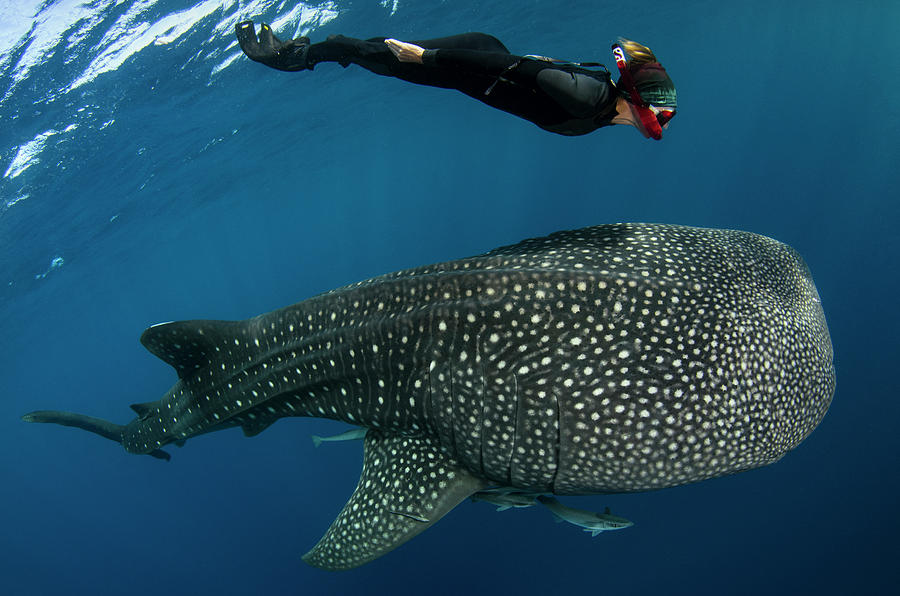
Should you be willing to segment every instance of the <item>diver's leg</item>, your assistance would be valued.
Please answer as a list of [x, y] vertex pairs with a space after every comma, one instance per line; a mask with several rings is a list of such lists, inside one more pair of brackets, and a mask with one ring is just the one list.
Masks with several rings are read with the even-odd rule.
[[[488, 34], [470, 33], [434, 39], [412, 41], [415, 45], [438, 52], [423, 64], [400, 62], [381, 37], [363, 40], [333, 35], [323, 42], [311, 44], [306, 37], [281, 43], [266, 24], [261, 26], [258, 40], [251, 21], [245, 21], [236, 25], [236, 33], [242, 49], [250, 58], [276, 69], [292, 71], [311, 69], [319, 62], [336, 62], [347, 68], [350, 64], [357, 64], [376, 74], [398, 78], [412, 83], [436, 87], [454, 89], [491, 106], [535, 122], [539, 120], [541, 109], [530, 106], [534, 101], [534, 77], [538, 68], [530, 61], [522, 61], [521, 57], [510, 54], [500, 41]], [[501, 75], [517, 84], [494, 88]]]
[[413, 40], [412, 43], [426, 49], [439, 50], [440, 59], [423, 64], [400, 62], [381, 37], [364, 40], [338, 35], [331, 36], [325, 41], [311, 45], [306, 37], [283, 42], [276, 38], [268, 25], [262, 24], [257, 38], [252, 21], [243, 21], [236, 26], [236, 33], [242, 49], [251, 59], [280, 70], [291, 71], [313, 69], [319, 62], [336, 62], [345, 67], [356, 64], [376, 74], [393, 77], [416, 84], [456, 90], [491, 105], [497, 103], [494, 98], [488, 99], [485, 93], [508, 68], [520, 61], [520, 57], [511, 54], [497, 38], [483, 33], [468, 33], [425, 40]]
[[311, 69], [320, 62], [335, 62], [341, 64], [345, 68], [351, 64], [357, 64], [377, 74], [392, 76], [391, 67], [394, 63], [398, 62], [386, 44], [383, 43], [384, 38], [375, 38], [367, 40], [352, 38], [341, 35], [330, 35], [326, 41], [312, 44], [307, 54], [307, 65]]
[[[307, 55], [307, 62], [310, 68], [320, 62], [336, 62], [346, 67], [351, 63], [355, 63], [374, 72], [388, 76], [396, 76], [395, 67], [399, 62], [390, 50], [384, 43], [385, 37], [377, 37], [364, 40], [352, 38], [341, 35], [331, 35], [326, 41], [310, 45]], [[476, 52], [486, 52], [505, 55], [510, 54], [503, 44], [495, 37], [481, 33], [467, 33], [428, 40], [415, 40], [408, 42], [427, 49], [466, 50]]]
[[[338, 35], [329, 37], [326, 41], [311, 45], [308, 38], [304, 37], [283, 42], [276, 38], [267, 24], [261, 24], [258, 38], [252, 21], [244, 21], [236, 24], [236, 34], [242, 51], [253, 60], [279, 70], [292, 71], [311, 69], [320, 62], [336, 62], [345, 67], [355, 63], [377, 74], [396, 77], [414, 83], [449, 88], [458, 88], [466, 83], [466, 74], [458, 72], [454, 69], [444, 72], [433, 65], [426, 67], [420, 64], [400, 63], [385, 44], [383, 37], [361, 40]], [[446, 37], [424, 40], [414, 40], [413, 43], [427, 49], [445, 49], [451, 51], [462, 51], [490, 63], [488, 71], [504, 68], [511, 56], [505, 46], [495, 37], [481, 33], [466, 33]]]
[[477, 33], [469, 33], [449, 37], [426, 40], [415, 40], [408, 42], [427, 49], [440, 49], [442, 53], [464, 54], [474, 68], [460, 68], [460, 64], [451, 62], [446, 68], [434, 63], [420, 64], [399, 61], [381, 37], [362, 40], [339, 35], [330, 36], [326, 41], [310, 45], [307, 54], [307, 62], [310, 69], [319, 62], [336, 62], [345, 67], [351, 64], [356, 64], [376, 74], [393, 77], [416, 84], [459, 90], [470, 95], [480, 94], [492, 83], [495, 77], [520, 58], [509, 53], [499, 40], [488, 35]]

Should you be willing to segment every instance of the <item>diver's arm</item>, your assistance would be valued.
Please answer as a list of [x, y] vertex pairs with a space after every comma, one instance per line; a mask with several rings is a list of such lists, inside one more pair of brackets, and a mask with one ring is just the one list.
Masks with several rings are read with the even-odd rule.
[[423, 60], [424, 48], [411, 43], [403, 42], [392, 38], [384, 39], [384, 42], [400, 62], [423, 64]]
[[422, 63], [427, 66], [437, 66], [475, 75], [495, 77], [505, 73], [522, 59], [522, 57], [507, 53], [464, 49], [424, 49], [422, 56]]
[[461, 49], [426, 49], [411, 43], [390, 38], [383, 41], [400, 62], [434, 65], [452, 68], [462, 71], [480, 75], [497, 76], [520, 58], [509, 54]]
[[416, 45], [394, 39], [385, 39], [385, 43], [400, 62], [407, 62], [452, 69], [477, 76], [492, 77], [503, 76], [514, 82], [528, 86], [534, 86], [536, 73], [545, 66], [533, 68], [521, 68], [523, 57], [503, 52], [463, 49], [426, 49]]

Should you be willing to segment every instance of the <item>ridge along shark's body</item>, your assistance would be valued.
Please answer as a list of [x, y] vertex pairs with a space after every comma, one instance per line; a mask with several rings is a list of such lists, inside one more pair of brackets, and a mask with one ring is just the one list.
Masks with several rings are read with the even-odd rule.
[[323, 416], [366, 428], [364, 464], [358, 488], [321, 540], [303, 559], [327, 570], [354, 567], [382, 555], [428, 527], [465, 498], [488, 487], [501, 486], [535, 493], [580, 494], [654, 490], [741, 471], [775, 462], [810, 433], [826, 413], [834, 390], [832, 347], [818, 295], [805, 263], [789, 246], [756, 234], [665, 225], [617, 224], [559, 233], [495, 250], [485, 255], [394, 273], [325, 293], [283, 309], [240, 322], [192, 321], [161, 324], [147, 329], [140, 340], [150, 351], [175, 367], [180, 379], [160, 401], [132, 406], [140, 415], [125, 427], [75, 414], [45, 411], [25, 415], [25, 420], [77, 425], [122, 443], [127, 452], [167, 457], [160, 448], [205, 433], [240, 425], [249, 437], [285, 416]]

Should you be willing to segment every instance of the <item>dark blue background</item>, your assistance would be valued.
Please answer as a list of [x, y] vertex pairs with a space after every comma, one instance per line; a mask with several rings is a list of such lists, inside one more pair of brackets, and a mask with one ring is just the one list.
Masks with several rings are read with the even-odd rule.
[[[414, 594], [505, 593], [704, 594], [881, 593], [896, 589], [898, 531], [898, 266], [898, 31], [900, 7], [896, 2], [646, 2], [624, 6], [587, 1], [399, 2], [397, 12], [360, 0], [337, 2], [339, 18], [310, 34], [315, 42], [330, 33], [415, 39], [472, 30], [494, 33], [514, 52], [612, 63], [608, 45], [618, 34], [643, 41], [654, 49], [679, 87], [679, 114], [659, 144], [620, 126], [579, 138], [558, 137], [450, 91], [423, 88], [326, 63], [311, 73], [282, 74], [241, 59], [211, 76], [232, 38], [212, 31], [217, 23], [247, 16], [228, 3], [173, 44], [146, 47], [115, 71], [68, 93], [55, 93], [86, 66], [103, 27], [68, 54], [63, 45], [0, 105], [0, 170], [5, 171], [20, 146], [44, 131], [78, 123], [78, 130], [50, 137], [38, 162], [19, 176], [0, 179], [0, 521], [0, 590], [5, 594]], [[813, 271], [831, 329], [838, 379], [833, 406], [820, 427], [795, 451], [773, 466], [717, 480], [650, 493], [569, 499], [567, 504], [597, 510], [608, 505], [636, 526], [593, 538], [537, 509], [496, 513], [487, 505], [464, 503], [429, 531], [380, 560], [350, 572], [330, 573], [307, 567], [298, 557], [316, 542], [355, 486], [362, 458], [359, 443], [328, 444], [315, 451], [308, 435], [340, 432], [344, 427], [322, 420], [284, 420], [252, 440], [235, 430], [194, 439], [168, 463], [126, 454], [120, 447], [82, 431], [24, 424], [19, 415], [43, 407], [79, 411], [123, 423], [132, 418], [127, 404], [157, 399], [175, 380], [171, 370], [137, 343], [149, 323], [190, 318], [247, 318], [343, 284], [397, 269], [466, 256], [555, 230], [618, 221], [650, 221], [742, 229], [769, 235], [796, 247]], [[160, 1], [148, 11], [158, 18], [191, 4]], [[251, 16], [272, 21], [287, 10], [276, 5]], [[0, 88], [12, 85], [12, 60], [0, 74]], [[57, 255], [65, 264], [38, 279]]]

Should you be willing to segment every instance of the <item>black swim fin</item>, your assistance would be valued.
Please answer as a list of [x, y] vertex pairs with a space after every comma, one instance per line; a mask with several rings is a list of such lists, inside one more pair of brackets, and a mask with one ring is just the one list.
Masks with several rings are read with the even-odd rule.
[[255, 31], [253, 21], [247, 20], [237, 24], [235, 30], [236, 36], [243, 52], [251, 59], [278, 70], [290, 72], [311, 69], [307, 62], [307, 54], [310, 43], [309, 37], [302, 37], [284, 42], [275, 37], [268, 24], [261, 24], [258, 36]]

